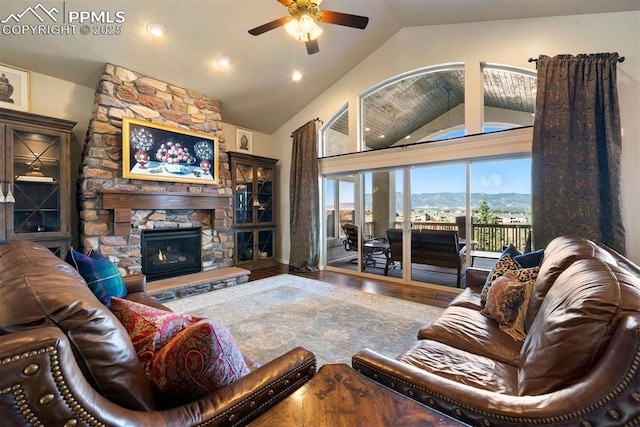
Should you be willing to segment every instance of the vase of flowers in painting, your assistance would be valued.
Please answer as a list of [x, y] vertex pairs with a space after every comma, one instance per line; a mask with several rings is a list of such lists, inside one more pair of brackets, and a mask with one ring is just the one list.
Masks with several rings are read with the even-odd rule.
[[132, 130], [130, 138], [132, 147], [137, 150], [134, 155], [134, 158], [141, 169], [146, 169], [148, 163], [150, 159], [149, 151], [152, 149], [154, 141], [153, 140], [153, 135], [145, 129], [141, 128]]
[[212, 144], [205, 140], [195, 143], [194, 150], [197, 156], [197, 157], [201, 159], [200, 166], [202, 170], [204, 175], [208, 175], [210, 171], [212, 165], [213, 155], [213, 149]]
[[200, 162], [200, 167], [202, 170], [204, 175], [208, 175], [211, 167], [211, 163], [207, 160], [205, 159]]
[[142, 149], [138, 149], [135, 154], [134, 157], [138, 164], [141, 169], [146, 169], [147, 166], [146, 166], [149, 161], [150, 157], [148, 153]]

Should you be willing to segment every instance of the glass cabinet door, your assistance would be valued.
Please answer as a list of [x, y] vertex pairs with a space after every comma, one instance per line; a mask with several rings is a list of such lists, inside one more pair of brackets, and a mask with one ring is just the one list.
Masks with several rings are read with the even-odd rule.
[[29, 233], [56, 233], [62, 230], [63, 218], [61, 218], [61, 162], [63, 134], [36, 132], [31, 130], [9, 127], [10, 136], [9, 141], [12, 154], [12, 175], [9, 184], [15, 198], [11, 220], [13, 235]]
[[235, 194], [236, 198], [235, 205], [235, 220], [237, 224], [251, 224], [253, 221], [253, 206], [254, 202], [253, 189], [253, 165], [237, 163], [235, 167]]
[[254, 261], [258, 263], [273, 259], [275, 255], [274, 236], [275, 231], [272, 227], [268, 229], [251, 229], [240, 231], [236, 231], [236, 259], [238, 264], [241, 264]]
[[258, 211], [257, 218], [257, 222], [261, 224], [267, 223], [271, 223], [274, 221], [273, 208], [274, 210], [273, 201], [273, 185], [274, 169], [269, 167], [257, 166], [257, 180], [256, 184], [257, 188], [257, 196], [258, 200], [257, 207]]
[[266, 258], [272, 258], [274, 255], [274, 245], [273, 241], [274, 235], [274, 229], [266, 229], [264, 230], [258, 230], [258, 244], [259, 252], [258, 256], [263, 259]]
[[252, 261], [254, 258], [254, 239], [253, 241], [254, 232], [252, 229], [247, 231], [238, 231], [236, 235], [236, 259], [239, 263], [248, 261]]

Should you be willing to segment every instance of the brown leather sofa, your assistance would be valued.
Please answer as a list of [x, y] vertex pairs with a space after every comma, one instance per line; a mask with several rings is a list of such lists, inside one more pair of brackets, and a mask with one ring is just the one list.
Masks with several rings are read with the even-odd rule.
[[[201, 399], [179, 406], [161, 406], [139, 361], [126, 331], [110, 311], [96, 299], [80, 275], [70, 266], [39, 244], [16, 240], [0, 247], [0, 424], [9, 426], [90, 426], [228, 426], [245, 425], [276, 404], [309, 380], [316, 372], [315, 354], [303, 348], [296, 348], [261, 366], [246, 357], [251, 373]], [[129, 299], [166, 309], [145, 294], [145, 276], [126, 277]]]
[[481, 314], [480, 292], [488, 272], [477, 269], [467, 269], [467, 288], [430, 324], [420, 330], [416, 344], [394, 360], [366, 348], [352, 357], [352, 364], [355, 369], [390, 388], [471, 425], [484, 426], [517, 426], [542, 425], [565, 426], [640, 426], [640, 268], [614, 251], [582, 238], [565, 236], [557, 238], [548, 245], [529, 302], [525, 322], [527, 336], [523, 342], [516, 341], [498, 328], [497, 322]]

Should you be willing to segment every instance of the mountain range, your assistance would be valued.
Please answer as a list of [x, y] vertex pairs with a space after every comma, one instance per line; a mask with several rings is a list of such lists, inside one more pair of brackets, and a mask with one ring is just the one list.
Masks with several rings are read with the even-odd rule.
[[[531, 195], [518, 193], [499, 193], [495, 194], [479, 193], [471, 193], [471, 203], [472, 209], [478, 209], [482, 200], [486, 200], [490, 210], [495, 210], [518, 213], [519, 212], [523, 213], [531, 210]], [[430, 209], [439, 211], [464, 209], [466, 205], [466, 193], [440, 192], [442, 193], [428, 193], [412, 194], [411, 199], [412, 206], [416, 209]], [[396, 210], [401, 213], [403, 209], [402, 203], [403, 197], [402, 192], [396, 192]], [[365, 207], [371, 209], [372, 205], [372, 194], [365, 194]]]

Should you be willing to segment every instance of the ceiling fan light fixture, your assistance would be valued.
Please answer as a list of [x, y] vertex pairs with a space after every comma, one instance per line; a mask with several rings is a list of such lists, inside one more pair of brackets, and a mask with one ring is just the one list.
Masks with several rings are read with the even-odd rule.
[[297, 40], [306, 42], [312, 40], [316, 40], [323, 32], [322, 28], [320, 28], [312, 17], [304, 13], [298, 18], [290, 19], [285, 25], [286, 30], [290, 36]]

